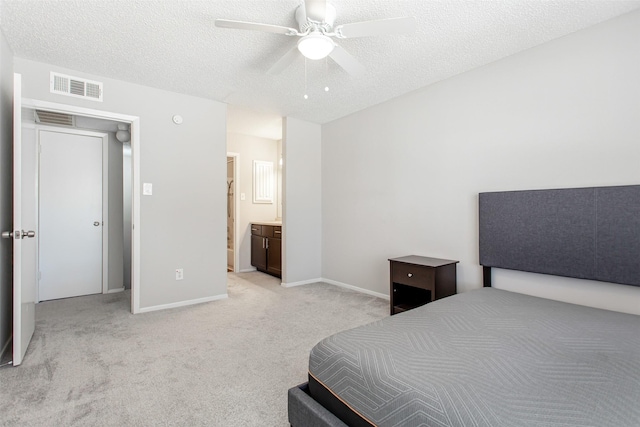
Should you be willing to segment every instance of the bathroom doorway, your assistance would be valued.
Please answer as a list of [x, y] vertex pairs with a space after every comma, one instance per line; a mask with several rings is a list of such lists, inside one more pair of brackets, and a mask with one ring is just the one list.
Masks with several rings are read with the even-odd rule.
[[236, 272], [238, 263], [237, 238], [237, 206], [237, 194], [236, 190], [237, 186], [238, 169], [237, 164], [238, 153], [227, 153], [227, 176], [226, 180], [227, 190], [227, 272]]

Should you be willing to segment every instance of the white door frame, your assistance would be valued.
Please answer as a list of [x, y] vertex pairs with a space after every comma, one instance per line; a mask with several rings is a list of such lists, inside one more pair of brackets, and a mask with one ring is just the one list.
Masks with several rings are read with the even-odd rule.
[[234, 258], [234, 263], [233, 272], [239, 272], [239, 248], [238, 244], [239, 224], [239, 194], [238, 189], [240, 188], [238, 179], [239, 175], [238, 171], [239, 167], [240, 154], [236, 152], [227, 152], [227, 157], [230, 157], [234, 159], [234, 175], [233, 173], [234, 187], [233, 203], [234, 209], [234, 227], [233, 236]]
[[141, 185], [140, 170], [141, 143], [140, 138], [140, 118], [136, 116], [91, 109], [77, 106], [33, 99], [23, 98], [22, 106], [27, 108], [40, 109], [49, 111], [122, 122], [130, 124], [132, 155], [132, 237], [131, 264], [132, 268], [131, 287], [131, 311], [134, 315], [140, 312], [140, 242], [141, 232], [140, 209], [141, 195], [139, 190]]
[[[73, 128], [66, 128], [36, 124], [35, 126], [36, 134], [36, 142], [39, 148], [40, 143], [40, 132], [42, 131], [96, 137], [102, 139], [102, 294], [108, 293], [109, 278], [108, 275], [109, 265], [108, 261], [109, 255], [109, 223], [108, 218], [109, 212], [108, 208], [109, 182], [108, 168], [109, 148], [109, 136], [107, 133]], [[39, 258], [39, 211], [40, 189], [39, 183], [40, 175], [40, 149], [35, 150], [38, 156], [36, 166], [36, 180], [37, 186], [36, 211], [35, 215], [36, 219], [36, 263], [38, 270], [36, 277], [38, 281], [36, 289], [36, 302], [40, 302], [40, 298], [39, 293], [40, 289]]]

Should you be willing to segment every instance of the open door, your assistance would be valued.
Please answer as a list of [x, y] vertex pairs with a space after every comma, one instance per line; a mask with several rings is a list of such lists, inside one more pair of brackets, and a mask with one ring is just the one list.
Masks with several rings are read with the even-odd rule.
[[[13, 366], [21, 364], [35, 329], [35, 304], [36, 292], [35, 271], [30, 271], [36, 264], [36, 252], [34, 224], [23, 224], [22, 199], [22, 105], [21, 74], [14, 74], [14, 114], [13, 129], [14, 133], [13, 186], [13, 231], [8, 233], [13, 239]], [[26, 226], [33, 227], [31, 231], [22, 230]], [[23, 266], [30, 266], [27, 271], [23, 272]]]

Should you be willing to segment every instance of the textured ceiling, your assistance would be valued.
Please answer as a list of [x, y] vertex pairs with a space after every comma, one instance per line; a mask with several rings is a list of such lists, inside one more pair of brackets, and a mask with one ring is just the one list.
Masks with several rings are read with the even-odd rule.
[[204, 1], [154, 0], [1, 0], [1, 27], [11, 48], [16, 56], [108, 77], [208, 98], [267, 113], [324, 123], [545, 42], [639, 8], [640, 0], [513, 0], [491, 1], [365, 0], [333, 0], [337, 15], [336, 24], [392, 17], [415, 16], [419, 25], [415, 34], [340, 40], [339, 44], [357, 58], [368, 70], [363, 77], [353, 78], [330, 60], [307, 61], [306, 91], [310, 97], [305, 101], [305, 61], [301, 57], [279, 75], [271, 76], [265, 72], [298, 40], [282, 35], [216, 28], [213, 20], [221, 18], [259, 22], [295, 27], [294, 11], [302, 0], [208, 0]]

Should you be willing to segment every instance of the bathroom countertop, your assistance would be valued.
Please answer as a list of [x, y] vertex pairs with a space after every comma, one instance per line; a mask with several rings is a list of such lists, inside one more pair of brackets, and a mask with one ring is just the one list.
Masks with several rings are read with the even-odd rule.
[[282, 225], [282, 221], [252, 221], [251, 224], [260, 225], [283, 226]]

